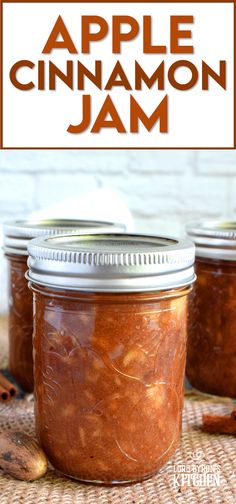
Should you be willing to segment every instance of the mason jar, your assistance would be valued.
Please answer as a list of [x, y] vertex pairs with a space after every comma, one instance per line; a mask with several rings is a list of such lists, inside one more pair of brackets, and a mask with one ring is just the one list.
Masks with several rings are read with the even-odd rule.
[[139, 481], [155, 473], [172, 455], [180, 442], [186, 348], [187, 299], [194, 279], [194, 246], [192, 242], [154, 236], [101, 234], [101, 235], [51, 237], [34, 240], [29, 244], [29, 268], [28, 277], [34, 300], [34, 362], [36, 430], [39, 440], [51, 464], [64, 474], [82, 481], [111, 484]]
[[202, 221], [202, 222], [190, 224], [187, 229], [188, 234], [195, 243], [196, 247], [196, 269], [197, 279], [190, 297], [189, 312], [189, 322], [187, 356], [187, 377], [193, 387], [205, 393], [222, 396], [236, 397], [236, 335], [235, 331], [236, 325], [236, 222], [214, 221]]
[[5, 241], [4, 246], [5, 254], [8, 260], [9, 272], [9, 368], [12, 375], [26, 392], [33, 392], [33, 370], [32, 347], [32, 326], [33, 322], [32, 305], [32, 295], [28, 288], [25, 276], [27, 268], [27, 257], [28, 259], [27, 245], [32, 238], [43, 235], [55, 235], [64, 233], [93, 232], [97, 232], [97, 230], [108, 231], [112, 228], [116, 231], [120, 231], [124, 230], [124, 225], [104, 222], [77, 220], [42, 220], [36, 221], [22, 220], [9, 222], [5, 223], [4, 228]]

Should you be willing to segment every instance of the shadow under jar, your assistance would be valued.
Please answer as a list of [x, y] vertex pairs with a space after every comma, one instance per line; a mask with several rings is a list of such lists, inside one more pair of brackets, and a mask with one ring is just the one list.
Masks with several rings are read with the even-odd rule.
[[206, 221], [189, 225], [187, 229], [189, 235], [196, 245], [196, 268], [197, 280], [191, 293], [189, 305], [189, 319], [186, 373], [191, 385], [200, 391], [207, 393], [221, 396], [236, 397], [236, 222]]
[[39, 440], [49, 460], [56, 469], [69, 476], [84, 481], [111, 484], [142, 480], [155, 473], [171, 457], [180, 441], [186, 347], [187, 298], [194, 278], [194, 245], [189, 241], [134, 235], [92, 235], [86, 236], [50, 238], [32, 241], [29, 246], [29, 268], [28, 277], [34, 297], [34, 360], [36, 428]]
[[30, 240], [41, 235], [55, 235], [67, 233], [90, 232], [94, 233], [98, 230], [105, 232], [112, 229], [119, 231], [125, 230], [123, 224], [117, 224], [97, 221], [52, 219], [48, 220], [32, 221], [26, 220], [7, 222], [4, 226], [4, 249], [9, 265], [9, 280], [8, 284], [9, 296], [9, 368], [12, 375], [26, 392], [32, 392], [34, 387], [33, 378], [32, 334], [33, 328], [33, 308], [32, 293], [29, 291], [25, 274], [28, 268], [27, 263], [28, 256], [27, 247]]

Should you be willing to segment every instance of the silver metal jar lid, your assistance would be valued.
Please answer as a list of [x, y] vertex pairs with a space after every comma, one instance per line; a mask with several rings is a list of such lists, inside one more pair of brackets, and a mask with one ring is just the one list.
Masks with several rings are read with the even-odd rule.
[[21, 255], [28, 255], [27, 247], [30, 240], [39, 236], [64, 234], [93, 233], [101, 232], [104, 233], [112, 231], [113, 232], [125, 232], [125, 225], [121, 224], [103, 221], [64, 219], [45, 219], [43, 220], [25, 220], [9, 221], [4, 224], [4, 249], [5, 253]]
[[207, 220], [205, 221], [196, 222], [188, 224], [186, 228], [188, 236], [192, 239], [196, 246], [196, 257], [227, 260], [236, 260], [236, 221], [211, 220]]
[[195, 249], [194, 244], [189, 240], [179, 240], [172, 238], [130, 234], [113, 234], [107, 234], [66, 236], [39, 238], [31, 241], [28, 247], [29, 257], [28, 262], [29, 270], [27, 276], [28, 280], [39, 285], [72, 290], [96, 292], [137, 292], [173, 289], [186, 286], [193, 283], [195, 279], [194, 269]]

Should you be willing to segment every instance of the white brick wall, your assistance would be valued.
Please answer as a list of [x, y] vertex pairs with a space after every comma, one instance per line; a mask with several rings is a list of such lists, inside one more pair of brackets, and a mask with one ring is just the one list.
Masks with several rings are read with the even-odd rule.
[[[184, 225], [187, 220], [203, 217], [236, 217], [236, 153], [232, 151], [106, 151], [1, 151], [0, 156], [0, 224], [7, 219], [27, 216], [31, 212], [53, 202], [58, 202], [63, 199], [75, 196], [78, 192], [92, 190], [99, 188], [111, 188], [119, 192], [133, 213], [136, 229], [140, 231], [178, 235], [184, 232]], [[1, 255], [0, 268], [0, 311], [6, 309], [6, 264]]]

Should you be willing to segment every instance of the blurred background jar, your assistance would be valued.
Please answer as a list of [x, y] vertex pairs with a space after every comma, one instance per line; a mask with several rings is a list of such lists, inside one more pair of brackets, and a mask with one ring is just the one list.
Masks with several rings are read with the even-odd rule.
[[115, 231], [123, 231], [125, 228], [123, 224], [117, 224], [99, 221], [81, 220], [46, 219], [44, 220], [23, 220], [6, 222], [4, 226], [4, 251], [8, 260], [9, 270], [9, 280], [8, 284], [9, 298], [9, 369], [12, 375], [26, 392], [33, 392], [33, 368], [32, 345], [33, 314], [32, 299], [32, 295], [28, 288], [27, 281], [25, 275], [27, 268], [27, 261], [28, 257], [27, 246], [30, 240], [38, 236], [45, 235], [55, 235], [64, 233], [93, 232], [101, 231], [106, 232], [112, 229]]
[[34, 298], [34, 360], [36, 428], [40, 442], [49, 460], [57, 470], [78, 480], [111, 484], [138, 481], [154, 474], [172, 455], [180, 442], [183, 399], [183, 385], [186, 357], [187, 305], [188, 294], [194, 281], [194, 246], [190, 240], [179, 240], [154, 236], [101, 234], [42, 238], [31, 241], [29, 245], [29, 268], [28, 277]]
[[236, 397], [236, 222], [214, 221], [204, 221], [187, 225], [187, 234], [194, 242], [196, 246], [196, 269], [197, 279], [190, 297], [189, 310], [189, 325], [187, 351], [187, 362], [186, 373], [191, 385], [202, 392], [223, 396]]

